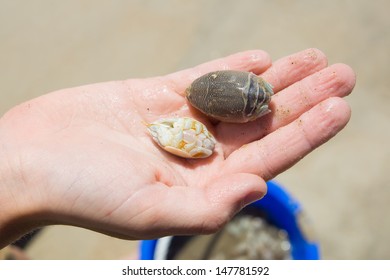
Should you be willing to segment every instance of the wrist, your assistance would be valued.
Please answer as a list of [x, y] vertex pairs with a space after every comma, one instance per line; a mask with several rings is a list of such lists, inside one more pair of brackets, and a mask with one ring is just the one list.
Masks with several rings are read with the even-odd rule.
[[42, 215], [39, 206], [32, 194], [31, 189], [24, 181], [21, 169], [17, 159], [18, 155], [12, 148], [13, 144], [9, 136], [13, 134], [6, 129], [8, 125], [4, 125], [3, 119], [0, 119], [0, 249], [42, 224], [40, 221]]

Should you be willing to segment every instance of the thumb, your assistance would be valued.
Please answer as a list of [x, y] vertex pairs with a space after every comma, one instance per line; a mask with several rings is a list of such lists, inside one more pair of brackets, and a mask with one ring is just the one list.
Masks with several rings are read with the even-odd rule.
[[215, 209], [216, 213], [225, 213], [226, 222], [238, 212], [247, 205], [262, 198], [266, 193], [267, 188], [266, 183], [262, 178], [256, 175], [248, 173], [236, 173], [222, 176], [212, 183], [207, 190], [207, 195], [209, 200]]
[[[159, 209], [152, 222], [149, 222], [147, 232], [152, 236], [192, 234], [207, 234], [214, 233], [219, 230], [239, 211], [248, 204], [263, 197], [266, 192], [266, 183], [262, 178], [256, 175], [247, 173], [237, 173], [222, 176], [212, 181], [204, 188], [192, 188], [176, 186], [176, 187], [163, 189], [159, 196], [160, 200], [159, 204]], [[151, 211], [144, 211], [144, 214]], [[154, 192], [154, 197], [158, 194]]]

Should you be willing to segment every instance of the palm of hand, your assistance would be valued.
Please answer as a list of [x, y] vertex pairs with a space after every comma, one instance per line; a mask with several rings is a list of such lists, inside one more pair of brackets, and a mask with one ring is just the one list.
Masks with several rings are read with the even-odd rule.
[[[196, 68], [156, 78], [99, 84], [59, 91], [23, 104], [7, 115], [15, 129], [15, 147], [28, 147], [19, 151], [20, 169], [22, 173], [35, 174], [24, 178], [26, 186], [44, 185], [45, 190], [33, 196], [46, 203], [45, 215], [55, 213], [53, 219], [125, 238], [141, 238], [182, 233], [194, 233], [215, 231], [244, 205], [262, 196], [265, 192], [265, 182], [294, 163], [300, 158], [331, 137], [345, 125], [349, 117], [348, 107], [341, 99], [332, 97], [344, 96], [351, 91], [354, 83], [353, 74], [348, 67], [341, 66], [325, 68], [320, 74], [315, 73], [326, 66], [326, 59], [319, 53], [315, 53], [317, 57], [307, 61], [308, 52], [282, 59], [266, 70], [271, 65], [267, 55], [261, 52], [246, 52], [202, 65]], [[273, 113], [254, 122], [246, 124], [211, 123], [188, 106], [183, 94], [185, 89], [193, 79], [201, 74], [223, 68], [227, 68], [262, 73], [274, 85], [277, 93], [272, 101]], [[201, 160], [186, 160], [167, 154], [155, 145], [148, 134], [144, 123], [168, 116], [192, 116], [206, 124], [216, 137], [217, 141], [216, 151], [210, 158]], [[310, 130], [318, 121], [323, 122], [318, 134]], [[333, 110], [334, 116], [327, 119], [329, 108]], [[339, 73], [333, 79], [329, 78], [336, 69]], [[289, 70], [289, 78], [279, 70]], [[313, 92], [322, 86], [321, 95]], [[290, 64], [292, 59], [299, 61], [298, 65]], [[307, 103], [295, 102], [299, 99]], [[328, 89], [337, 87], [333, 92]]]

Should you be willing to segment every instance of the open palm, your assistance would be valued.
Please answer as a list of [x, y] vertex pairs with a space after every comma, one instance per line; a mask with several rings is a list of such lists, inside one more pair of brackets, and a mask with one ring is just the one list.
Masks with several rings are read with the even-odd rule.
[[[261, 51], [248, 51], [203, 64], [194, 68], [164, 76], [147, 79], [135, 79], [91, 85], [57, 91], [22, 104], [9, 112], [1, 119], [0, 131], [4, 147], [18, 179], [24, 186], [23, 195], [29, 206], [36, 214], [32, 215], [37, 224], [68, 224], [87, 228], [126, 239], [150, 238], [171, 234], [209, 233], [217, 230], [245, 205], [263, 196], [266, 192], [265, 182], [291, 166], [308, 153], [335, 135], [349, 121], [350, 109], [342, 98], [352, 91], [355, 81], [354, 73], [348, 66], [340, 64], [327, 67], [326, 57], [318, 50], [310, 49], [281, 59], [272, 63], [267, 54]], [[233, 124], [209, 121], [206, 117], [189, 106], [184, 96], [184, 90], [194, 79], [207, 72], [228, 69], [250, 71], [262, 76], [274, 86], [275, 95], [270, 104], [272, 113], [253, 122], [242, 124]], [[206, 159], [182, 159], [167, 153], [157, 146], [148, 134], [144, 123], [171, 116], [190, 116], [203, 122], [216, 137], [217, 143], [214, 154]]]

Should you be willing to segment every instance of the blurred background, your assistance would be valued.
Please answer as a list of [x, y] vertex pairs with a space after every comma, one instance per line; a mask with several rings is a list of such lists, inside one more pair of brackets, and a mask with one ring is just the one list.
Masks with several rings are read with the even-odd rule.
[[[357, 72], [357, 84], [352, 95], [347, 98], [352, 108], [352, 118], [349, 124], [339, 135], [304, 159], [294, 167], [276, 178], [300, 201], [313, 223], [321, 247], [322, 259], [390, 259], [390, 147], [390, 109], [390, 54], [390, 1], [336, 0], [321, 1], [257, 0], [208, 0], [188, 1], [170, 0], [128, 1], [78, 0], [58, 1], [40, 0], [30, 1], [0, 1], [0, 114], [24, 101], [58, 89], [111, 80], [162, 75], [199, 64], [206, 61], [248, 49], [262, 49], [270, 53], [274, 60], [310, 47], [319, 48], [327, 54], [330, 64], [342, 62], [350, 65]], [[137, 242], [119, 240], [83, 229], [61, 226], [44, 228], [26, 249], [29, 256], [35, 259], [114, 259], [136, 256]]]

